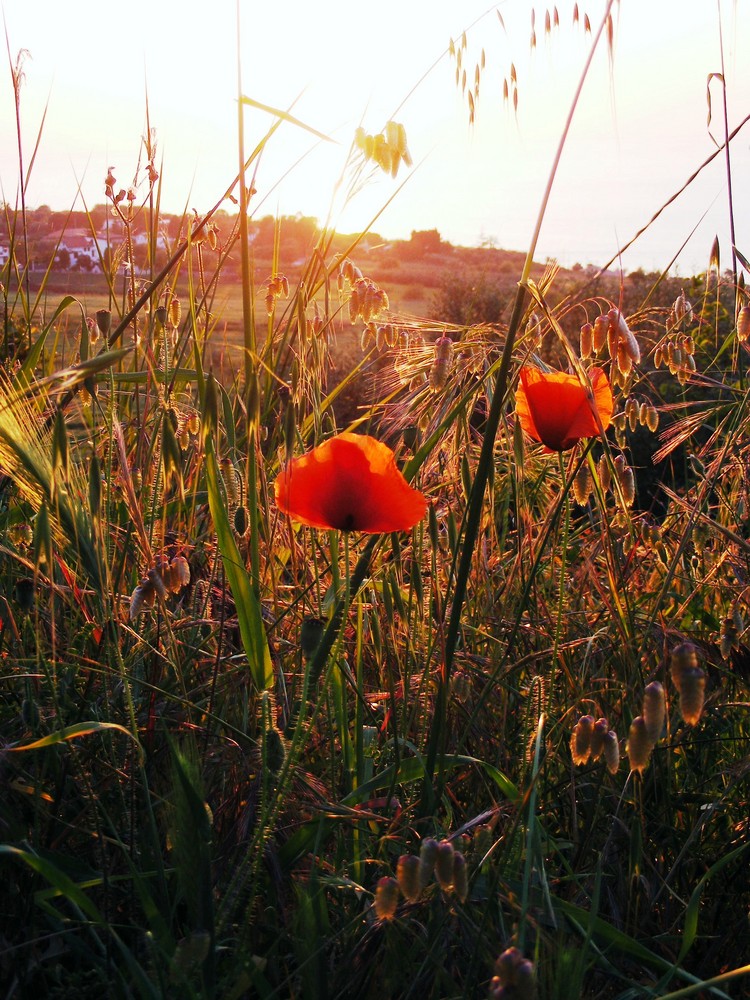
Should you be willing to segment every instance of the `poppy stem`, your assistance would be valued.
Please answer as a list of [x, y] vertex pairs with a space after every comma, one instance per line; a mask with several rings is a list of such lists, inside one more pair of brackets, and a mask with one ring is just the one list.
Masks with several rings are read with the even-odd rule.
[[[444, 783], [448, 696], [453, 660], [459, 637], [463, 607], [481, 521], [485, 490], [494, 458], [494, 444], [509, 384], [515, 341], [523, 317], [533, 259], [554, 182], [574, 116], [591, 64], [610, 15], [614, 0], [608, 0], [599, 28], [593, 38], [556, 152], [518, 285], [503, 352], [497, 372], [481, 450], [471, 491], [445, 642], [444, 670], [440, 683], [428, 742], [420, 809], [421, 816], [428, 816], [442, 797]], [[436, 763], [438, 767], [438, 777], [434, 782]]]
[[560, 565], [558, 583], [558, 601], [551, 661], [550, 682], [546, 687], [546, 703], [544, 711], [549, 715], [552, 704], [552, 698], [562, 627], [565, 593], [565, 579], [567, 564], [567, 549], [569, 536], [570, 516], [570, 488], [564, 462], [563, 453], [559, 451], [558, 456], [561, 485], [561, 493], [560, 502], [564, 505], [561, 542]]

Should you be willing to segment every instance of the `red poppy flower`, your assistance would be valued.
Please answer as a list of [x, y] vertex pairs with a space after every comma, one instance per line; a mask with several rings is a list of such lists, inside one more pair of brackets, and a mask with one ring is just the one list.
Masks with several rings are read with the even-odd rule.
[[[520, 383], [516, 392], [516, 412], [522, 426], [529, 436], [542, 443], [551, 451], [563, 451], [569, 449], [581, 438], [600, 435], [600, 429], [587, 390], [577, 376], [560, 372], [547, 373], [530, 366], [523, 366], [520, 373]], [[606, 374], [601, 368], [593, 367], [588, 372], [593, 391], [594, 403], [603, 431], [610, 425], [614, 407], [612, 393]]]
[[378, 533], [408, 530], [424, 516], [428, 504], [423, 494], [411, 487], [396, 466], [393, 452], [384, 444], [369, 436], [347, 433], [342, 433], [328, 440], [308, 453], [291, 461], [275, 482], [276, 501], [280, 509], [296, 520], [311, 527]]

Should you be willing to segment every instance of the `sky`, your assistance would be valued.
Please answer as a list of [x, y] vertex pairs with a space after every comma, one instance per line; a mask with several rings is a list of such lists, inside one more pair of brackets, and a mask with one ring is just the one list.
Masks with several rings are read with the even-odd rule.
[[[574, 3], [558, 1], [559, 26], [545, 33], [545, 5], [513, 0], [492, 5], [474, 0], [379, 0], [378, 5], [339, 0], [211, 0], [131, 0], [126, 6], [86, 0], [1, 0], [8, 53], [0, 80], [0, 198], [15, 204], [19, 183], [14, 100], [10, 64], [24, 50], [20, 106], [22, 141], [26, 166], [40, 138], [27, 188], [27, 205], [63, 209], [101, 203], [109, 166], [124, 188], [135, 180], [148, 115], [156, 136], [163, 210], [205, 212], [218, 201], [237, 173], [238, 93], [291, 114], [333, 141], [319, 141], [309, 132], [285, 121], [267, 144], [258, 165], [252, 208], [256, 216], [302, 213], [332, 222], [343, 233], [370, 227], [388, 239], [408, 238], [413, 230], [437, 228], [444, 240], [467, 246], [487, 244], [525, 252], [530, 244], [557, 149], [593, 39], [582, 30], [585, 12], [596, 32], [606, 0], [583, 0], [578, 24], [573, 24]], [[613, 49], [603, 41], [593, 58], [551, 190], [534, 257], [600, 265], [608, 262], [716, 149], [723, 136], [723, 98], [720, 74], [722, 26], [729, 130], [750, 113], [750, 79], [740, 41], [750, 37], [750, 5], [740, 0], [622, 0], [615, 4]], [[614, 265], [624, 269], [671, 270], [686, 275], [706, 269], [715, 235], [719, 237], [723, 267], [731, 258], [726, 160], [722, 152]], [[362, 189], [347, 196], [347, 159], [356, 127], [375, 135], [390, 119], [404, 124], [414, 166], [401, 168], [396, 180], [375, 170]], [[750, 258], [750, 123], [730, 145], [737, 247]], [[449, 48], [451, 38], [458, 48], [466, 31], [462, 62], [473, 90], [475, 67], [485, 54], [473, 124]], [[262, 138], [274, 118], [248, 105], [243, 110], [247, 150]], [[505, 79], [512, 99], [511, 66], [516, 70], [518, 106], [502, 98]]]

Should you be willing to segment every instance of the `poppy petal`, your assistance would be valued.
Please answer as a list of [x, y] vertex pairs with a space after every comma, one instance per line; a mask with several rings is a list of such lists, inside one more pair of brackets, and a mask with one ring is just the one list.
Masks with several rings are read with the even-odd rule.
[[393, 452], [386, 445], [369, 436], [343, 433], [328, 440], [310, 452], [291, 461], [277, 479], [275, 485], [276, 500], [280, 509], [301, 523], [317, 528], [361, 531], [375, 533], [408, 530], [425, 515], [427, 504], [425, 497], [410, 486], [396, 466]]
[[593, 391], [593, 401], [599, 416], [598, 421], [592, 406], [587, 387], [583, 386], [576, 376], [560, 372], [546, 373], [530, 366], [523, 366], [516, 396], [516, 412], [522, 427], [532, 438], [539, 441], [552, 451], [562, 451], [571, 447], [583, 437], [597, 436], [610, 425], [613, 409], [612, 393], [605, 372], [599, 368], [592, 368], [589, 373]]

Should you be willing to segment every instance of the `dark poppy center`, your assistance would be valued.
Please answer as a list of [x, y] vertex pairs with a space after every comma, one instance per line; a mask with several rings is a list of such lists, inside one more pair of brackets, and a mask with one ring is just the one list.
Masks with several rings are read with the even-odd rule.
[[355, 519], [353, 513], [349, 512], [344, 516], [343, 522], [341, 526], [341, 530], [348, 531], [352, 530], [354, 527]]

